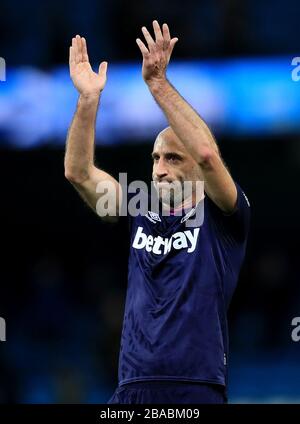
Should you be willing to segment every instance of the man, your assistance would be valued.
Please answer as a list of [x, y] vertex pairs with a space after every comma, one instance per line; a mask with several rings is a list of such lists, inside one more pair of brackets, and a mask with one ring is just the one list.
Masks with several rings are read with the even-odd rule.
[[[226, 390], [228, 357], [227, 310], [237, 282], [239, 272], [244, 258], [249, 224], [250, 211], [248, 200], [238, 185], [233, 180], [222, 160], [214, 138], [207, 126], [199, 116], [166, 79], [166, 70], [177, 38], [171, 38], [167, 24], [161, 26], [153, 21], [154, 39], [146, 28], [142, 28], [146, 44], [141, 39], [136, 40], [143, 57], [142, 75], [151, 93], [167, 118], [170, 126], [159, 134], [153, 147], [153, 179], [162, 208], [157, 214], [150, 210], [147, 214], [130, 217], [131, 235], [127, 293], [119, 361], [119, 385], [109, 403], [225, 403], [227, 399]], [[70, 73], [74, 84], [80, 95], [77, 108], [68, 136], [65, 160], [65, 175], [88, 204], [96, 211], [99, 200], [104, 194], [96, 190], [97, 184], [109, 181], [113, 188], [111, 195], [114, 199], [117, 193], [115, 206], [110, 208], [105, 219], [115, 220], [124, 195], [124, 189], [113, 177], [94, 166], [94, 149], [95, 121], [101, 93], [105, 86], [107, 63], [101, 62], [98, 73], [93, 72], [89, 63], [85, 39], [76, 35], [70, 48]], [[195, 186], [181, 198], [178, 194], [178, 187], [182, 187], [187, 180], [193, 183], [204, 180], [205, 196], [199, 200]], [[200, 208], [204, 210], [204, 219], [189, 229], [188, 218]], [[172, 203], [170, 216], [163, 216], [164, 206], [170, 199]]]

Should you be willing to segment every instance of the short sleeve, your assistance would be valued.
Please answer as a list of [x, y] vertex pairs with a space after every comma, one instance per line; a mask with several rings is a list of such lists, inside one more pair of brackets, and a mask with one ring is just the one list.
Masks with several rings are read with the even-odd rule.
[[244, 241], [247, 237], [249, 231], [250, 223], [250, 204], [248, 199], [246, 195], [239, 185], [235, 182], [237, 190], [237, 199], [236, 206], [233, 212], [227, 214], [220, 209], [212, 200], [207, 197], [208, 201], [208, 205], [209, 211], [215, 223], [218, 227], [220, 231], [224, 233], [224, 235], [230, 236], [236, 240], [240, 242]]

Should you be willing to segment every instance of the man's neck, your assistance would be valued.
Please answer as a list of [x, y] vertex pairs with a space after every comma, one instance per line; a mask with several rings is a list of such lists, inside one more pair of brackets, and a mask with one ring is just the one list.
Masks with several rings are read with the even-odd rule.
[[170, 210], [170, 214], [173, 215], [175, 215], [184, 210], [187, 210], [193, 208], [195, 205], [195, 201], [194, 196], [190, 196], [189, 198], [184, 199], [184, 201], [177, 204], [172, 207], [172, 206], [162, 204], [164, 210], [165, 209]]

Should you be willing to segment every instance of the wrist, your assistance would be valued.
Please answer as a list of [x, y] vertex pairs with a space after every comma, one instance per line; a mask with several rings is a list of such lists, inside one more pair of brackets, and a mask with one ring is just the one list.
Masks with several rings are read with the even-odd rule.
[[96, 111], [98, 108], [99, 103], [100, 99], [100, 94], [102, 93], [88, 94], [83, 94], [81, 93], [78, 99], [78, 107], [81, 111], [90, 113], [91, 110]]
[[101, 92], [96, 92], [94, 93], [80, 93], [79, 99], [79, 103], [82, 104], [94, 104], [99, 102], [101, 94]]
[[162, 90], [168, 85], [168, 81], [166, 77], [162, 77], [164, 78], [153, 78], [146, 81], [146, 83], [151, 92], [156, 92], [154, 91]]

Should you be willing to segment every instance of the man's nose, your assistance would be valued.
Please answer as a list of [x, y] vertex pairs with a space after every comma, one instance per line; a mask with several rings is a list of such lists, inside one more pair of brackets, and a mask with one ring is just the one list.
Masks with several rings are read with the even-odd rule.
[[155, 167], [154, 173], [156, 177], [161, 178], [162, 178], [168, 175], [168, 171], [164, 161], [161, 157]]

